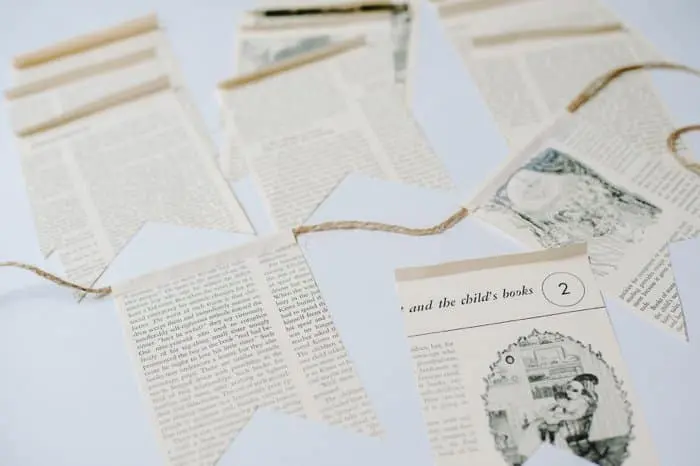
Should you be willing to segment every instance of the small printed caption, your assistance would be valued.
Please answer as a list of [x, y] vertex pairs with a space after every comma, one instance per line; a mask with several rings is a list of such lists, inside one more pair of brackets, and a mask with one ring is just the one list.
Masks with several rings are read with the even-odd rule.
[[[492, 301], [504, 300], [529, 296], [534, 294], [534, 288], [523, 285], [518, 289], [508, 289], [504, 288], [498, 291], [490, 290], [472, 292], [468, 292], [464, 295], [456, 298], [448, 297], [444, 297], [437, 299], [430, 299], [430, 302], [411, 305], [408, 309], [409, 313], [436, 310], [449, 310], [467, 306], [473, 304], [477, 304]], [[402, 311], [405, 310], [405, 306], [401, 306]]]

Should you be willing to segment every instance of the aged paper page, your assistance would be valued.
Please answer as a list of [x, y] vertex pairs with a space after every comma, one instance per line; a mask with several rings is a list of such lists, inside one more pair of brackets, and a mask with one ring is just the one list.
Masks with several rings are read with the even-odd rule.
[[69, 279], [84, 284], [92, 284], [139, 229], [148, 221], [234, 232], [253, 232], [246, 216], [216, 167], [210, 144], [195, 128], [179, 91], [171, 88], [166, 76], [154, 80], [62, 114], [57, 118], [26, 130], [19, 139], [23, 169], [42, 251], [46, 254], [57, 253]]
[[668, 256], [667, 243], [695, 236], [700, 232], [699, 200], [700, 182], [695, 175], [684, 169], [668, 153], [646, 156], [628, 145], [624, 139], [612, 139], [579, 117], [569, 115], [564, 117], [536, 138], [506, 164], [471, 202], [475, 215], [528, 245], [547, 248], [575, 242], [588, 241], [591, 263], [603, 290], [623, 300], [652, 321], [681, 335], [685, 332], [683, 315]]
[[[303, 46], [293, 53], [283, 53], [273, 60], [266, 59], [250, 49], [246, 52], [241, 52], [242, 61], [238, 67], [252, 70], [224, 83], [219, 95], [223, 110], [223, 127], [225, 134], [221, 160], [222, 171], [229, 180], [237, 180], [249, 174], [249, 168], [242, 147], [295, 131], [324, 116], [317, 112], [331, 111], [344, 96], [330, 95], [342, 92], [330, 75], [339, 75], [348, 91], [357, 96], [370, 89], [391, 87], [394, 80], [390, 50], [384, 41], [370, 47], [365, 36], [352, 36], [346, 39], [323, 40], [312, 47]], [[238, 110], [241, 104], [236, 103], [236, 95], [246, 96], [242, 85], [270, 76], [269, 83], [281, 80], [274, 90], [271, 84], [267, 84], [269, 99], [261, 94], [264, 84], [245, 87], [262, 88], [258, 93], [247, 92], [249, 96], [258, 95], [257, 99], [265, 99], [267, 106], [255, 105], [255, 109], [248, 109], [244, 112]], [[271, 76], [288, 69], [296, 70], [291, 73], [285, 73], [287, 79]], [[348, 55], [348, 51], [363, 47], [362, 51]], [[306, 60], [310, 60], [314, 66], [300, 66], [307, 65]], [[272, 114], [272, 108], [277, 109], [277, 115]], [[284, 99], [280, 93], [280, 89], [284, 89]], [[324, 103], [329, 97], [331, 102]], [[247, 43], [243, 38], [241, 44]]]
[[387, 62], [374, 63], [369, 58], [372, 52], [360, 42], [347, 42], [330, 47], [348, 46], [342, 52], [308, 63], [265, 75], [257, 74], [241, 77], [222, 87], [221, 96], [225, 118], [230, 119], [231, 140], [236, 141], [237, 152], [244, 155], [247, 167], [267, 202], [269, 214], [278, 228], [294, 227], [302, 223], [347, 174], [355, 172], [382, 179], [393, 180], [439, 189], [451, 189], [452, 184], [440, 160], [432, 150], [404, 102], [400, 91], [385, 81], [385, 75], [378, 66], [391, 67]]
[[472, 464], [484, 466], [521, 465], [545, 442], [600, 465], [650, 466], [659, 464], [649, 430], [627, 373], [604, 303], [589, 265], [585, 245], [573, 245], [540, 252], [471, 260], [426, 267], [403, 269], [396, 272], [398, 290], [413, 358], [415, 375], [423, 400], [423, 409], [437, 466]]
[[265, 407], [337, 425], [369, 435], [380, 435], [380, 428], [377, 419], [334, 325], [309, 268], [291, 233], [281, 233], [247, 245], [137, 279], [115, 289], [117, 303], [143, 392], [152, 411], [154, 424], [169, 465], [212, 465], [258, 407]]
[[[114, 91], [125, 89], [159, 75], [167, 75], [172, 87], [178, 89], [182, 105], [188, 110], [192, 124], [196, 127], [202, 139], [208, 141], [212, 155], [217, 150], [211, 141], [203, 119], [184, 85], [184, 79], [169, 42], [155, 15], [149, 15], [59, 42], [15, 57], [13, 71], [14, 87], [6, 91], [6, 97], [11, 100], [12, 116], [15, 125], [21, 127], [72, 106], [106, 96]], [[14, 105], [21, 99], [22, 105]]]
[[[458, 4], [440, 6], [440, 11], [448, 34], [481, 91], [496, 121], [511, 147], [519, 147], [526, 143], [555, 117], [589, 82], [613, 68], [637, 62], [661, 59], [656, 51], [633, 31], [629, 31], [618, 19], [596, 0], [581, 1], [532, 0], [516, 2], [496, 2], [475, 4], [471, 7]], [[657, 98], [647, 74], [642, 73], [625, 77], [614, 93], [605, 92], [596, 98], [596, 106], [608, 112], [599, 112], [602, 127], [615, 120], [619, 127], [621, 117], [609, 113], [610, 108], [633, 107], [635, 111], [624, 114], [628, 126], [641, 130], [670, 124], [664, 108]]]

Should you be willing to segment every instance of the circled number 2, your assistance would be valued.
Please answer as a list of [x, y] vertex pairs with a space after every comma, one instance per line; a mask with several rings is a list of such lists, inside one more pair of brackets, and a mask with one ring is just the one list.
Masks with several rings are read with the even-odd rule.
[[579, 277], [572, 273], [568, 272], [553, 272], [546, 276], [543, 281], [541, 290], [545, 299], [551, 304], [562, 307], [569, 307], [578, 304], [583, 298], [585, 294], [585, 287], [583, 282]]
[[560, 282], [558, 285], [558, 286], [561, 290], [561, 295], [567, 295], [571, 294], [568, 290], [568, 286], [566, 282]]

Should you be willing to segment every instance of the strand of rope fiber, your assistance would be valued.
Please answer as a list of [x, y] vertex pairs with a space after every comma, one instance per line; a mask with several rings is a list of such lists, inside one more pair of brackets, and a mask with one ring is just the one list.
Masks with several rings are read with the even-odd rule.
[[615, 68], [598, 77], [588, 84], [567, 106], [567, 110], [571, 113], [575, 112], [601, 92], [606, 87], [612, 82], [623, 75], [635, 71], [657, 69], [662, 69], [680, 71], [692, 74], [700, 77], [700, 70], [685, 65], [668, 62], [644, 62]]
[[[667, 62], [646, 62], [619, 67], [611, 70], [595, 79], [577, 96], [568, 104], [567, 109], [570, 113], [574, 113], [584, 105], [591, 100], [613, 81], [627, 73], [642, 70], [661, 69], [685, 72], [700, 77], [700, 70], [685, 65]], [[700, 130], [700, 125], [692, 125], [679, 128], [670, 133], [667, 139], [667, 146], [674, 159], [684, 167], [695, 174], [700, 175], [700, 164], [680, 155], [678, 151], [678, 142], [681, 135], [687, 132]]]
[[88, 294], [93, 294], [100, 297], [105, 296], [111, 293], [112, 289], [108, 285], [107, 287], [95, 288], [84, 286], [71, 282], [33, 265], [14, 261], [7, 261], [5, 262], [0, 262], [0, 267], [11, 267], [23, 269], [31, 272], [42, 278], [50, 281], [60, 286], [65, 287]]
[[694, 161], [680, 155], [678, 151], [678, 143], [680, 139], [680, 136], [688, 132], [696, 131], [700, 131], [700, 124], [696, 124], [678, 128], [669, 134], [667, 141], [667, 147], [675, 159], [682, 165], [689, 170], [694, 172], [695, 174], [700, 175], [700, 163]]
[[[426, 236], [440, 234], [452, 228], [469, 215], [468, 209], [462, 207], [444, 221], [430, 227], [414, 228], [378, 222], [360, 221], [333, 221], [312, 225], [303, 225], [292, 229], [295, 239], [302, 235], [315, 232], [356, 230], [377, 231], [414, 236]], [[597, 78], [593, 81], [567, 106], [567, 110], [573, 113], [592, 99], [610, 83], [622, 75], [633, 71], [649, 69], [664, 69], [684, 71], [695, 75], [700, 76], [700, 71], [684, 65], [665, 62], [648, 62], [616, 68]], [[9, 261], [0, 263], [0, 267], [11, 267], [20, 268], [31, 272], [58, 285], [89, 294], [104, 296], [111, 293], [111, 287], [94, 288], [80, 285], [66, 280], [31, 264]], [[686, 132], [700, 130], [700, 124], [676, 129], [668, 138], [667, 143], [672, 153], [684, 166], [700, 175], [700, 164], [688, 161], [677, 154], [677, 143], [680, 136]]]
[[469, 215], [468, 208], [462, 207], [445, 220], [433, 226], [421, 228], [415, 228], [379, 222], [363, 221], [331, 221], [313, 225], [304, 225], [294, 228], [293, 231], [295, 238], [305, 234], [316, 232], [350, 230], [377, 231], [413, 236], [427, 236], [440, 234], [452, 228]]
[[[439, 234], [453, 227], [469, 215], [467, 208], [460, 208], [457, 212], [442, 222], [429, 227], [419, 228], [414, 228], [377, 222], [355, 221], [348, 221], [326, 222], [314, 225], [302, 226], [292, 229], [295, 239], [302, 235], [313, 232], [349, 230], [383, 231], [393, 233], [414, 236], [426, 236]], [[111, 286], [96, 288], [80, 285], [69, 281], [33, 265], [14, 261], [8, 261], [0, 263], [0, 267], [14, 267], [29, 271], [42, 278], [64, 287], [99, 297], [109, 295], [112, 291]]]

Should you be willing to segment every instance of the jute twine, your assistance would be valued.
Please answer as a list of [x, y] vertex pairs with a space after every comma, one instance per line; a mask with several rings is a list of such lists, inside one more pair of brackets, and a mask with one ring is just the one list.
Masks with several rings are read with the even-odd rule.
[[700, 125], [696, 124], [682, 127], [676, 129], [670, 133], [667, 139], [667, 146], [670, 152], [677, 161], [686, 168], [696, 174], [700, 175], [700, 163], [694, 161], [682, 156], [678, 151], [678, 144], [680, 136], [687, 132], [700, 131]]
[[[417, 228], [379, 222], [363, 221], [331, 221], [313, 225], [303, 225], [292, 229], [295, 238], [310, 233], [353, 230], [376, 231], [420, 237], [440, 234], [454, 227], [469, 215], [469, 209], [462, 207], [442, 222], [429, 227]], [[593, 80], [567, 107], [568, 112], [574, 113], [597, 95], [610, 83], [626, 73], [642, 70], [657, 69], [664, 69], [681, 71], [700, 76], [700, 71], [684, 65], [666, 62], [647, 62], [616, 68]], [[33, 265], [19, 262], [9, 261], [0, 263], [0, 267], [14, 267], [30, 271], [43, 278], [60, 286], [100, 297], [108, 295], [113, 291], [111, 287], [94, 288], [73, 283]], [[688, 160], [678, 154], [677, 149], [678, 140], [682, 134], [692, 131], [700, 131], [700, 125], [691, 125], [673, 131], [668, 137], [667, 144], [672, 155], [686, 168], [700, 175], [700, 164]]]
[[[571, 102], [566, 109], [571, 113], [575, 112], [601, 92], [606, 87], [612, 82], [623, 75], [631, 72], [643, 70], [661, 69], [684, 72], [700, 77], [700, 70], [685, 65], [668, 62], [646, 62], [615, 68], [595, 79], [575, 98]], [[667, 146], [670, 153], [676, 161], [693, 173], [700, 175], [700, 164], [681, 155], [678, 150], [678, 144], [680, 136], [685, 133], [693, 131], [700, 131], [700, 125], [691, 125], [679, 128], [670, 133], [667, 139]]]
[[469, 215], [468, 209], [462, 206], [459, 210], [443, 221], [438, 224], [429, 227], [421, 228], [414, 228], [397, 225], [378, 222], [362, 221], [331, 221], [313, 225], [304, 225], [294, 228], [293, 231], [295, 238], [305, 234], [318, 232], [331, 231], [352, 230], [379, 231], [412, 236], [428, 236], [440, 234], [452, 228]]
[[[305, 225], [297, 227], [292, 230], [295, 238], [308, 233], [328, 231], [355, 230], [381, 231], [412, 236], [428, 236], [440, 234], [452, 228], [469, 215], [469, 210], [463, 207], [443, 221], [433, 226], [421, 228], [414, 228], [377, 222], [359, 221], [334, 221], [311, 225]], [[101, 297], [111, 294], [112, 290], [110, 286], [96, 288], [80, 285], [69, 281], [33, 265], [12, 261], [0, 262], [0, 267], [11, 267], [20, 268], [34, 273], [39, 276], [60, 286], [72, 289], [76, 291]]]
[[93, 294], [99, 297], [110, 294], [112, 290], [110, 286], [99, 288], [95, 288], [84, 286], [71, 282], [33, 265], [14, 261], [8, 261], [4, 262], [0, 262], [0, 267], [13, 267], [23, 269], [32, 272], [40, 277], [50, 281], [60, 286], [65, 287], [85, 293]]
[[567, 110], [572, 113], [576, 112], [578, 109], [591, 100], [613, 81], [625, 74], [635, 71], [657, 69], [662, 69], [680, 71], [696, 75], [700, 77], [700, 70], [685, 65], [674, 63], [673, 62], [647, 62], [628, 65], [615, 68], [609, 71], [590, 82], [567, 106]]

